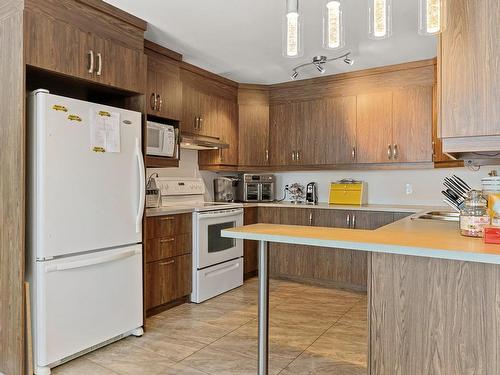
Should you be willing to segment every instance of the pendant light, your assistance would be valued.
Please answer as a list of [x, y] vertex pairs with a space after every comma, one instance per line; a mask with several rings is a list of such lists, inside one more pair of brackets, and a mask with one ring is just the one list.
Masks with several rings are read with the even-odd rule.
[[419, 27], [418, 32], [422, 35], [435, 35], [441, 33], [443, 30], [445, 25], [444, 18], [445, 13], [444, 10], [445, 0], [419, 0]]
[[325, 0], [323, 8], [323, 44], [324, 48], [333, 50], [342, 48], [345, 44], [344, 31], [343, 26], [342, 5], [341, 0]]
[[303, 56], [302, 34], [303, 30], [302, 23], [302, 18], [299, 14], [298, 0], [286, 0], [286, 10], [283, 25], [283, 56], [290, 58], [295, 58]]
[[391, 36], [392, 32], [392, 0], [368, 0], [369, 28], [369, 37], [376, 40], [381, 39], [385, 39]]

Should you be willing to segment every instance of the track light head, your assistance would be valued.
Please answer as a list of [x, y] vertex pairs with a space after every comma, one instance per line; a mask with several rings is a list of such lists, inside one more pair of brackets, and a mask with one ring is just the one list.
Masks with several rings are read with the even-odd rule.
[[293, 71], [293, 73], [291, 75], [291, 79], [294, 80], [298, 77], [299, 74], [298, 71]]
[[315, 64], [315, 65], [317, 69], [320, 73], [320, 74], [324, 74], [326, 70], [319, 64]]
[[345, 63], [351, 66], [354, 64], [354, 60], [348, 57], [347, 56], [344, 60]]

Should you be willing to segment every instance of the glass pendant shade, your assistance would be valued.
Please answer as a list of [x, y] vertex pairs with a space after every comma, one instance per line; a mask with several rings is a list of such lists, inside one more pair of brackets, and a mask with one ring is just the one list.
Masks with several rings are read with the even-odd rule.
[[303, 31], [303, 20], [299, 13], [298, 4], [298, 0], [286, 0], [286, 9], [283, 24], [282, 48], [283, 56], [290, 58], [295, 58], [303, 56], [303, 39], [302, 35]]
[[381, 39], [386, 39], [392, 35], [392, 0], [368, 0], [369, 29], [369, 37], [376, 40]]
[[341, 0], [324, 0], [323, 15], [323, 44], [324, 48], [333, 50], [343, 48], [345, 45], [345, 36], [344, 32]]
[[419, 28], [418, 32], [422, 35], [435, 35], [440, 33], [444, 30], [445, 24], [445, 0], [419, 0]]

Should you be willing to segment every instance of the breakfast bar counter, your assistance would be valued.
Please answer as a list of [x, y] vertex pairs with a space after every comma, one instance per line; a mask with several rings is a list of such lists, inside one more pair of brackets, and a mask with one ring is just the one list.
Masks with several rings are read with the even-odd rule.
[[348, 249], [368, 252], [368, 361], [368, 375], [403, 374], [499, 374], [500, 368], [500, 245], [485, 244], [482, 239], [464, 237], [459, 234], [458, 223], [418, 219], [414, 215], [372, 231], [364, 230], [269, 224], [256, 224], [222, 231], [222, 235], [233, 238], [259, 241], [259, 375], [268, 375], [268, 345], [269, 309], [268, 242], [274, 242], [305, 245], [335, 249]]

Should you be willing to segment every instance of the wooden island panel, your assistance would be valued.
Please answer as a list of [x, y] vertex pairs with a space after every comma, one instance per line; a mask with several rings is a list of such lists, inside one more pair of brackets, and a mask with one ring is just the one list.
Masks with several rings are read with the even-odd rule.
[[500, 374], [500, 269], [499, 265], [378, 253], [372, 253], [369, 286], [369, 303], [370, 341], [369, 366], [371, 375], [395, 375], [418, 374], [435, 375]]

